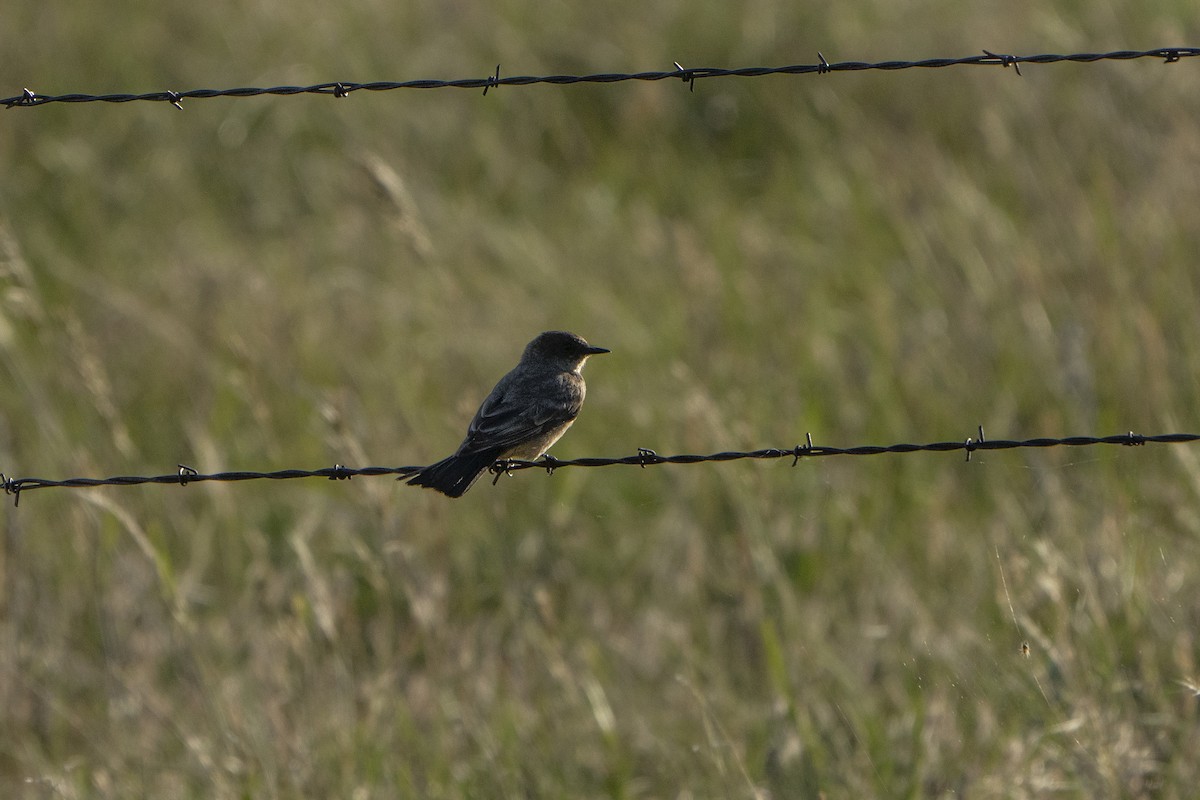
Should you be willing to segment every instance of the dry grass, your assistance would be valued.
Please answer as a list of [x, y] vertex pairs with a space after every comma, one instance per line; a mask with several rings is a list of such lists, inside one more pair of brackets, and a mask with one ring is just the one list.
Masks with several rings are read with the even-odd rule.
[[[620, 86], [294, 98], [6, 111], [0, 141], [0, 469], [45, 477], [161, 472], [182, 461], [204, 470], [419, 463], [451, 450], [478, 400], [537, 330], [568, 327], [615, 351], [589, 366], [589, 407], [556, 452], [563, 457], [755, 447], [803, 439], [838, 445], [965, 437], [981, 422], [995, 437], [1195, 429], [1200, 184], [1193, 65], [1130, 64], [888, 74]], [[0, 789], [6, 797], [162, 797], [1187, 797], [1194, 791], [1200, 614], [1200, 454], [1177, 447], [853, 459], [522, 474], [453, 502], [385, 480], [38, 492], [0, 513]], [[22, 1], [6, 12], [7, 94], [25, 85], [45, 93], [482, 75], [500, 61], [506, 74], [748, 64], [969, 54], [980, 47], [1021, 52], [1196, 44], [1192, 15], [1173, 5], [1080, 7], [853, 4], [602, 5], [501, 3], [490, 10], [423, 4], [165, 6], [152, 15], [133, 5], [69, 13]]]

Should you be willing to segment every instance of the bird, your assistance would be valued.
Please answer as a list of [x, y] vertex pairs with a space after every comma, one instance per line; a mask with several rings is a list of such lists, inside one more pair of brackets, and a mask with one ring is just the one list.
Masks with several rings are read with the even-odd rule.
[[585, 398], [586, 388], [581, 371], [589, 356], [610, 353], [608, 349], [591, 345], [580, 336], [566, 331], [555, 330], [541, 333], [526, 346], [518, 364], [499, 381], [481, 405], [469, 425], [465, 438], [454, 454], [422, 469], [407, 480], [407, 484], [434, 489], [452, 498], [461, 497], [485, 470], [502, 459], [537, 460], [569, 429], [579, 413]]

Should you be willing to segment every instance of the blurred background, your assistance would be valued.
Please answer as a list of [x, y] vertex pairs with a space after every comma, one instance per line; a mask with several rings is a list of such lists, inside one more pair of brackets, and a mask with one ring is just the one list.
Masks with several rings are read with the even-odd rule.
[[[590, 363], [588, 407], [554, 453], [561, 458], [789, 447], [806, 437], [830, 446], [966, 439], [982, 424], [990, 438], [1197, 431], [1200, 208], [1197, 63], [1146, 61], [930, 70], [647, 83], [296, 96], [16, 108], [0, 115], [0, 471], [47, 478], [170, 473], [182, 462], [203, 472], [427, 463], [455, 449], [476, 406], [537, 331], [565, 327], [614, 352]], [[1200, 448], [1163, 445], [823, 459], [520, 473], [454, 501], [383, 478], [37, 491], [0, 510], [0, 791], [23, 797], [1185, 797], [1199, 784]], [[85, 9], [18, 0], [5, 5], [0, 95], [129, 92], [436, 78], [657, 70], [831, 62], [1200, 45], [1193, 6], [1177, 2], [560, 3], [312, 2], [108, 3]]]

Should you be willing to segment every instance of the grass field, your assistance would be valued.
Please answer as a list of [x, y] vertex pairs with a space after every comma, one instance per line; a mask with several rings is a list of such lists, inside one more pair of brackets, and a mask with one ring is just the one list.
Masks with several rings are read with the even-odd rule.
[[[182, 462], [203, 472], [427, 463], [453, 450], [478, 403], [537, 331], [565, 327], [614, 352], [590, 362], [588, 407], [554, 453], [562, 458], [790, 447], [806, 436], [832, 446], [966, 439], [981, 423], [992, 438], [1200, 430], [1198, 62], [1141, 62], [954, 69], [656, 83], [261, 98], [0, 110], [0, 471], [51, 478], [170, 473]], [[951, 453], [520, 473], [454, 501], [382, 478], [33, 491], [0, 512], [0, 796], [40, 798], [544, 798], [1191, 797], [1200, 778], [1200, 446], [1155, 446]], [[112, 3], [74, 9], [19, 0], [4, 8], [0, 94], [132, 91], [486, 76], [648, 70], [839, 61], [1200, 45], [1194, 7], [1183, 3], [650, 3], [292, 3]]]

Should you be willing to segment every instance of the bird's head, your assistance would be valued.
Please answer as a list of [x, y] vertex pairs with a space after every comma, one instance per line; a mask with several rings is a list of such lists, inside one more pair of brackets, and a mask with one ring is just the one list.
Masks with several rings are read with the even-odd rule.
[[528, 344], [522, 357], [522, 361], [534, 361], [547, 362], [566, 371], [579, 371], [588, 357], [594, 355], [608, 353], [608, 349], [589, 345], [581, 336], [565, 331], [548, 331], [540, 334]]

